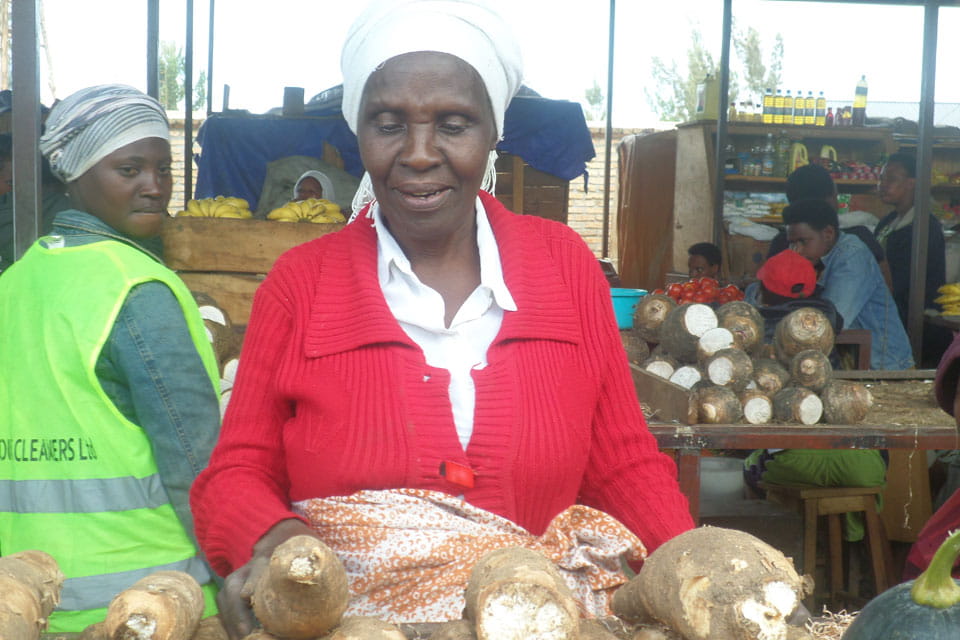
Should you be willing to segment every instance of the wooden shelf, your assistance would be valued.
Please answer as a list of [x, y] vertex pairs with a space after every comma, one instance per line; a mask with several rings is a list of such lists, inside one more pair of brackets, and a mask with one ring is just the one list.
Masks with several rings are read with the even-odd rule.
[[[752, 176], [737, 174], [726, 174], [725, 181], [729, 183], [740, 184], [786, 184], [786, 177]], [[864, 187], [876, 187], [878, 182], [871, 180], [834, 179], [835, 184], [839, 186]], [[943, 186], [952, 186], [960, 190], [960, 185], [940, 185]]]
[[[779, 124], [734, 121], [728, 123], [728, 136], [747, 135], [764, 136], [768, 133], [776, 133], [781, 130], [785, 130], [793, 138], [811, 138], [844, 141], [855, 141], [874, 142], [887, 140], [891, 135], [891, 129], [887, 127], [821, 127], [805, 125]], [[678, 125], [678, 128], [697, 125], [708, 125], [715, 131], [717, 121], [696, 121]]]

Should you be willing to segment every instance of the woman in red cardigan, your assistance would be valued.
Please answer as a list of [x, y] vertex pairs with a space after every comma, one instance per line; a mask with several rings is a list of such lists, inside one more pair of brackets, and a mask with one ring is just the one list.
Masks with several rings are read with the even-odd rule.
[[344, 116], [356, 133], [366, 173], [355, 203], [356, 219], [339, 232], [299, 246], [281, 257], [257, 292], [244, 344], [242, 362], [216, 451], [191, 492], [198, 537], [214, 568], [227, 578], [219, 603], [232, 637], [240, 638], [255, 624], [243, 596], [277, 544], [296, 534], [320, 535], [311, 508], [337, 503], [366, 490], [414, 490], [448, 511], [460, 504], [482, 521], [488, 515], [500, 528], [541, 537], [556, 517], [578, 503], [612, 516], [649, 551], [693, 525], [672, 460], [659, 452], [641, 412], [612, 310], [609, 287], [594, 256], [579, 236], [565, 225], [509, 212], [491, 195], [496, 143], [502, 131], [504, 113], [521, 80], [519, 49], [502, 20], [478, 2], [391, 1], [374, 3], [351, 29], [343, 52]]

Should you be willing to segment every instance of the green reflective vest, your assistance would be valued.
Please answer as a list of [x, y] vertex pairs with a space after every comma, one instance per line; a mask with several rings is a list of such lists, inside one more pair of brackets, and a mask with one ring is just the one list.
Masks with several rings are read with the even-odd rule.
[[104, 618], [110, 599], [139, 579], [159, 569], [178, 569], [192, 574], [204, 588], [208, 615], [215, 613], [213, 578], [177, 517], [159, 477], [151, 445], [144, 431], [119, 412], [98, 384], [94, 366], [130, 288], [152, 279], [168, 284], [182, 306], [193, 341], [204, 362], [214, 390], [220, 386], [214, 356], [195, 302], [183, 282], [171, 271], [137, 249], [113, 240], [73, 247], [48, 249], [39, 241], [0, 278], [0, 555], [35, 548], [52, 554], [66, 577], [59, 606], [50, 619], [50, 632], [76, 632]]

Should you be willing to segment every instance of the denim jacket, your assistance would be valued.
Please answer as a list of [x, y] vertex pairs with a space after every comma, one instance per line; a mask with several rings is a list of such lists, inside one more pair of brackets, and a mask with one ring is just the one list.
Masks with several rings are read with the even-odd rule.
[[[95, 372], [106, 394], [126, 418], [143, 428], [150, 440], [160, 476], [171, 503], [189, 535], [195, 541], [192, 515], [189, 506], [189, 489], [197, 474], [206, 466], [218, 436], [220, 423], [219, 402], [188, 331], [181, 306], [166, 284], [154, 281], [135, 286], [127, 296], [95, 366]], [[76, 246], [106, 240], [122, 241], [155, 257], [160, 244], [155, 241], [139, 242], [125, 237], [94, 216], [77, 210], [67, 210], [56, 213], [52, 233], [63, 237], [65, 246]]]
[[822, 259], [824, 268], [819, 277], [818, 283], [823, 286], [823, 297], [831, 301], [843, 318], [844, 328], [869, 330], [871, 334], [871, 369], [896, 370], [910, 368], [914, 363], [910, 342], [899, 316], [898, 310], [873, 255], [860, 239], [853, 235], [841, 232], [835, 245]]

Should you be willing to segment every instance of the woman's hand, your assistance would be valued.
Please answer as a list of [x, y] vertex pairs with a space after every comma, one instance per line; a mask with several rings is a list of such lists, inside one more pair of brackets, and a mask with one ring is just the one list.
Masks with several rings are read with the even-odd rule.
[[222, 622], [230, 640], [241, 640], [259, 626], [250, 606], [254, 590], [262, 573], [268, 566], [272, 552], [279, 545], [288, 539], [297, 535], [308, 535], [319, 538], [316, 532], [301, 520], [289, 519], [275, 524], [255, 545], [251, 559], [228, 576], [217, 596], [217, 602]]

